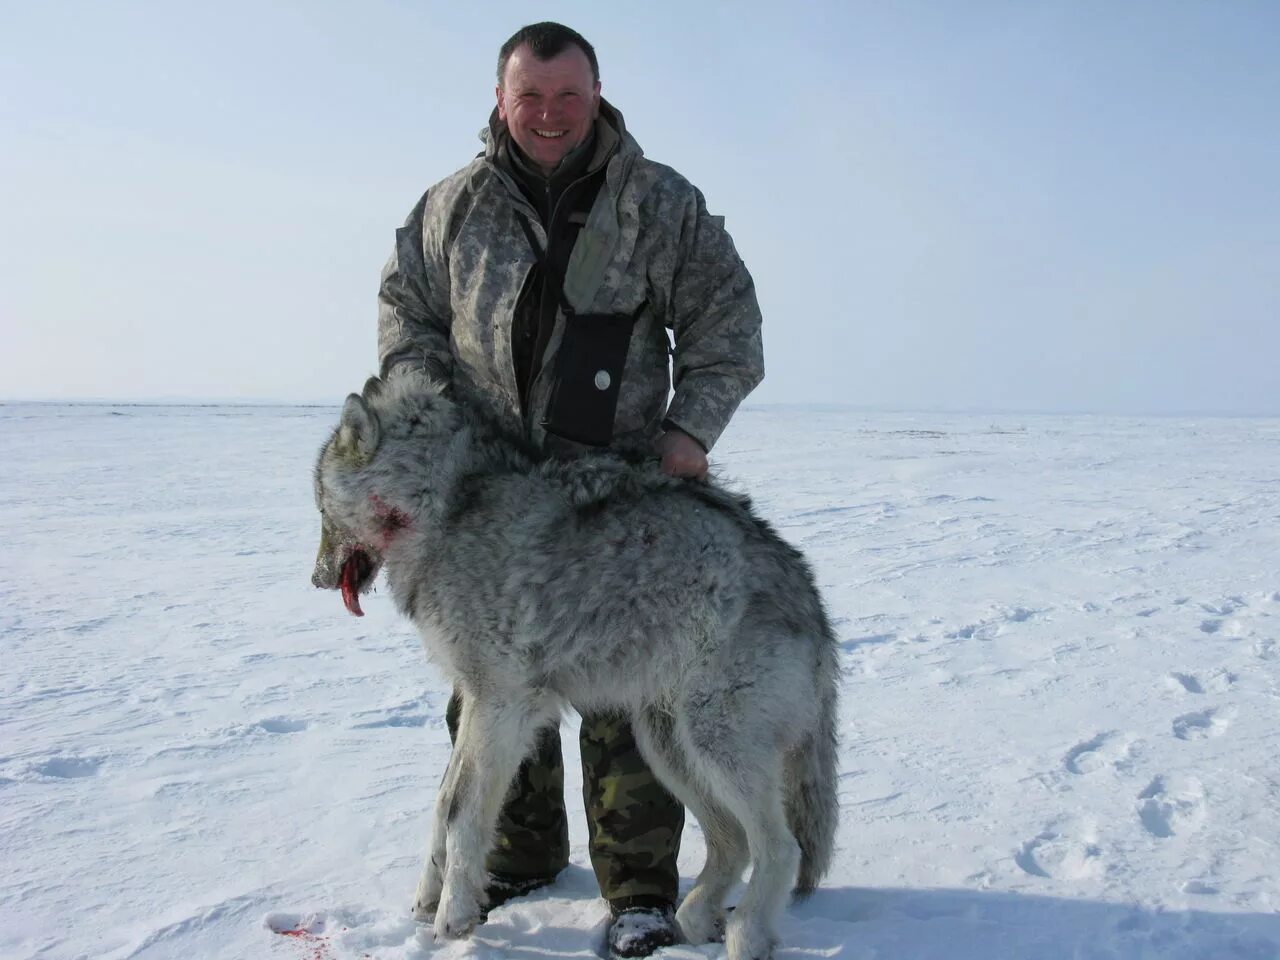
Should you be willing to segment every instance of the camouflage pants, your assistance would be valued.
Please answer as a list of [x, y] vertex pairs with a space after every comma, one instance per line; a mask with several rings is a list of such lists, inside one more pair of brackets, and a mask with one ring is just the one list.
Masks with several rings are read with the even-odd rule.
[[[685, 810], [656, 779], [639, 754], [629, 723], [618, 715], [583, 716], [580, 733], [584, 801], [588, 825], [589, 854], [603, 897], [613, 902], [635, 898], [675, 901], [677, 892], [677, 859]], [[489, 872], [518, 878], [553, 875], [567, 866], [569, 855], [568, 828], [563, 797], [564, 775], [558, 726], [549, 726], [540, 731], [534, 751], [521, 766], [506, 799], [497, 828], [495, 843], [486, 864]], [[445, 715], [451, 738], [455, 739], [461, 708], [460, 695], [455, 691]]]

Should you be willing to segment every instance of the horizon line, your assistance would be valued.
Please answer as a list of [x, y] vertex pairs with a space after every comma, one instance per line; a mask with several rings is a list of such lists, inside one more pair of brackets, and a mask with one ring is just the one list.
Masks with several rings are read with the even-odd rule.
[[[1280, 412], [1250, 412], [1194, 409], [1162, 411], [1144, 410], [1066, 409], [961, 407], [953, 408], [896, 406], [829, 401], [747, 401], [740, 407], [740, 411], [779, 409], [824, 409], [857, 413], [1014, 416], [1092, 416], [1182, 418], [1205, 417], [1228, 419], [1280, 419]], [[0, 397], [0, 407], [20, 405], [39, 406], [98, 406], [196, 408], [239, 407], [251, 408], [274, 407], [313, 409], [340, 409], [342, 400], [318, 400], [202, 397], [136, 398], [117, 399], [94, 397], [68, 399], [55, 398]]]

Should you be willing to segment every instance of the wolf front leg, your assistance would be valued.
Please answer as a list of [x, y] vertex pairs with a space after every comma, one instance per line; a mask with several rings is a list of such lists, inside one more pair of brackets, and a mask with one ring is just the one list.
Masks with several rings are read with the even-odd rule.
[[447, 812], [453, 791], [453, 781], [457, 766], [454, 760], [456, 753], [451, 756], [442, 780], [435, 807], [433, 821], [426, 859], [414, 898], [413, 915], [416, 920], [427, 923], [434, 923], [443, 887], [444, 869], [446, 864]]
[[[436, 938], [456, 938], [468, 935], [479, 921], [487, 878], [485, 864], [502, 804], [525, 756], [529, 753], [542, 720], [519, 702], [487, 702], [478, 696], [463, 696], [462, 712], [450, 770], [449, 790], [442, 792], [437, 808], [437, 829], [443, 816], [444, 830], [443, 886], [435, 916]], [[433, 868], [429, 857], [424, 882]], [[433, 854], [439, 845], [433, 838]]]

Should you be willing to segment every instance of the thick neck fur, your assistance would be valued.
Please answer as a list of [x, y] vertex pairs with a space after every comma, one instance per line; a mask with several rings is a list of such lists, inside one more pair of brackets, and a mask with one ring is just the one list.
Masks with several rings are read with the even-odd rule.
[[375, 457], [361, 473], [362, 496], [374, 506], [374, 545], [382, 556], [397, 605], [406, 614], [410, 599], [401, 585], [413, 581], [432, 563], [452, 511], [475, 476], [536, 472], [539, 458], [518, 439], [500, 434], [494, 426], [444, 397], [438, 389], [415, 377], [391, 381], [372, 405], [381, 425], [381, 439]]

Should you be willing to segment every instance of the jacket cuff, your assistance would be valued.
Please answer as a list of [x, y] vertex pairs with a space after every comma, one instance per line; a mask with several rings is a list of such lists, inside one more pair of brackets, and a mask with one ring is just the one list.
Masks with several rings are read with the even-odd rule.
[[702, 448], [704, 453], [710, 452], [705, 443], [687, 429], [668, 417], [663, 420], [661, 425], [664, 431], [678, 430], [691, 438]]
[[412, 371], [422, 372], [447, 389], [452, 387], [451, 372], [447, 365], [419, 348], [410, 346], [402, 349], [390, 352], [382, 358], [380, 365], [380, 377], [385, 380], [390, 378], [401, 372]]
[[727, 425], [740, 401], [740, 397], [725, 394], [714, 396], [715, 391], [707, 389], [708, 384], [696, 385], [691, 384], [677, 391], [667, 412], [664, 424], [670, 423], [696, 440], [706, 451], [710, 451]]

